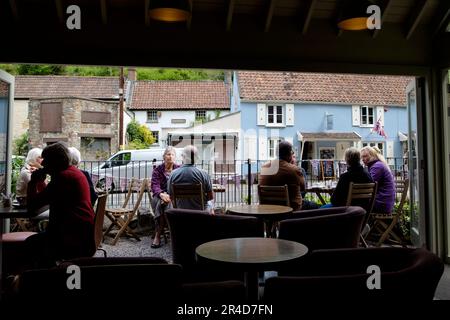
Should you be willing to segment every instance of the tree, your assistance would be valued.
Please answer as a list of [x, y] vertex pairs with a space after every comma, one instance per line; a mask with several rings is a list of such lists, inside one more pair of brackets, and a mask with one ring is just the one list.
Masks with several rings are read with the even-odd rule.
[[128, 142], [127, 147], [131, 149], [143, 149], [148, 147], [155, 142], [155, 140], [151, 132], [147, 126], [139, 124], [136, 120], [132, 120], [127, 126], [127, 130]]
[[60, 75], [65, 73], [65, 68], [64, 66], [54, 65], [38, 65], [22, 64], [17, 66], [17, 73], [20, 75]]
[[15, 155], [26, 156], [29, 150], [28, 139], [29, 141], [28, 131], [23, 134], [15, 139], [14, 140], [13, 144], [14, 149], [13, 151]]

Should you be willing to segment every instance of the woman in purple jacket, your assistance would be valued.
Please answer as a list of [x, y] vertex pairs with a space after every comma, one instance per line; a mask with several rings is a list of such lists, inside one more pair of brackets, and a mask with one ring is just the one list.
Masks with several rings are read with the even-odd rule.
[[151, 204], [155, 217], [155, 234], [151, 248], [157, 248], [161, 247], [160, 237], [165, 225], [164, 211], [171, 207], [171, 200], [167, 188], [167, 180], [173, 170], [179, 167], [179, 165], [175, 164], [176, 154], [176, 150], [171, 145], [165, 149], [163, 156], [163, 163], [153, 170], [151, 182], [152, 200]]
[[371, 176], [374, 181], [378, 182], [378, 186], [373, 212], [380, 213], [391, 213], [393, 209], [395, 200], [395, 185], [393, 176], [391, 171], [387, 165], [383, 156], [373, 148], [368, 146], [361, 149], [361, 158], [363, 162], [367, 167]]

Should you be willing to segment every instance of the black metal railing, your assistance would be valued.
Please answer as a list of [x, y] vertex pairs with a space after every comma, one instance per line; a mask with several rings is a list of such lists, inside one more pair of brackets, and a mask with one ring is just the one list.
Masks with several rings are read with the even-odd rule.
[[[268, 160], [234, 160], [232, 161], [201, 161], [196, 165], [207, 172], [210, 176], [214, 186], [215, 206], [223, 208], [244, 203], [258, 203], [257, 191], [258, 177], [262, 165]], [[79, 168], [90, 172], [95, 188], [106, 190], [110, 191], [109, 205], [120, 205], [123, 201], [131, 178], [141, 179], [146, 178], [151, 179], [153, 169], [162, 162], [144, 161], [130, 161], [110, 163], [103, 161], [81, 161]], [[345, 162], [336, 160], [311, 159], [297, 162], [297, 166], [303, 168], [307, 186], [337, 183], [340, 175], [346, 171]], [[404, 179], [408, 177], [408, 162], [402, 158], [388, 158], [387, 162], [396, 179]], [[150, 208], [149, 197], [145, 196], [142, 202], [143, 208]], [[132, 197], [130, 205], [134, 202]]]

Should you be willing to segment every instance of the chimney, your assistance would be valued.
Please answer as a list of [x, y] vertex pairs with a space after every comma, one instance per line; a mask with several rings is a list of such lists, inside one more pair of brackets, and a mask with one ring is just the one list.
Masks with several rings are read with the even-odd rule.
[[128, 77], [127, 75], [128, 80], [132, 81], [136, 81], [137, 79], [137, 73], [135, 68], [128, 68]]

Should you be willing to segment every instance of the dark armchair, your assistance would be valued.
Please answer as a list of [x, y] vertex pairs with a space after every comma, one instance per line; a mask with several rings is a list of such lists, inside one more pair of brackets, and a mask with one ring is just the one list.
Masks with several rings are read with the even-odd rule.
[[[425, 249], [386, 248], [362, 248], [323, 250], [315, 251], [305, 258], [298, 270], [300, 276], [280, 276], [267, 279], [265, 286], [264, 297], [266, 301], [329, 301], [343, 300], [347, 301], [362, 300], [370, 301], [377, 300], [394, 302], [399, 300], [418, 301], [428, 301], [433, 299], [435, 291], [444, 269], [444, 264], [437, 256]], [[369, 289], [368, 283], [375, 283], [368, 277], [375, 277], [374, 272], [370, 270], [369, 266], [378, 266], [380, 271], [379, 278], [380, 289]]]
[[[196, 281], [223, 280], [236, 279], [235, 276], [228, 277], [229, 273], [215, 268], [212, 270], [208, 265], [200, 265], [196, 263], [195, 250], [198, 245], [211, 241], [228, 238], [241, 237], [263, 237], [264, 234], [262, 222], [256, 218], [230, 215], [211, 215], [206, 211], [202, 211], [182, 209], [170, 209], [166, 213], [171, 235], [173, 262], [182, 265], [186, 276], [188, 280]], [[241, 277], [236, 278], [240, 281]]]
[[357, 247], [358, 245], [361, 227], [365, 216], [365, 210], [360, 207], [351, 207], [337, 207], [326, 209], [322, 209], [302, 211], [295, 212], [287, 219], [280, 221], [279, 238], [299, 242], [307, 246], [310, 251], [318, 249], [345, 248]]

